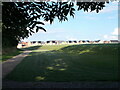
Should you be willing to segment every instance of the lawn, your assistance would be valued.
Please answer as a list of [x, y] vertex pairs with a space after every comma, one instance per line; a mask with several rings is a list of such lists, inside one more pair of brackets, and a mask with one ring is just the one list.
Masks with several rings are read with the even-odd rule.
[[[22, 51], [29, 50], [35, 50], [41, 46], [32, 46], [34, 47], [29, 47], [20, 49], [16, 49], [12, 50], [13, 49], [9, 48], [9, 51], [1, 55], [0, 56], [0, 61], [4, 62], [5, 61], [13, 57], [22, 53], [24, 52]], [[11, 50], [11, 51], [10, 52], [10, 50]]]
[[3, 57], [1, 59], [3, 60], [0, 60], [1, 61], [6, 61], [6, 60], [11, 58], [23, 52], [22, 50], [18, 49], [14, 50], [13, 52], [9, 52], [4, 54], [3, 53], [1, 57]]
[[89, 81], [115, 81], [119, 80], [118, 77], [118, 52], [119, 54], [118, 48], [120, 45], [116, 44], [89, 44], [84, 45], [51, 45], [41, 46], [37, 46], [37, 48], [32, 47], [32, 53], [30, 53], [28, 57], [24, 58], [24, 60], [18, 65], [16, 67], [12, 72], [7, 75], [5, 79], [8, 80], [22, 81], [26, 82], [31, 81], [37, 81], [56, 82], [70, 82]]

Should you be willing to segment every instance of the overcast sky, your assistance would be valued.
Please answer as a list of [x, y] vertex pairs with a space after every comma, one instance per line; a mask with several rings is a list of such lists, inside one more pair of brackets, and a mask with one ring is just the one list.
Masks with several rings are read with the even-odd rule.
[[118, 8], [118, 4], [117, 2], [114, 2], [107, 4], [105, 8], [98, 13], [94, 12], [84, 12], [83, 10], [77, 11], [75, 13], [75, 18], [69, 16], [68, 19], [68, 21], [62, 22], [62, 23], [57, 20], [59, 19], [55, 19], [53, 24], [51, 25], [50, 26], [49, 22], [45, 22], [46, 25], [42, 26], [48, 31], [46, 32], [45, 32], [41, 30], [37, 33], [33, 34], [33, 35], [26, 39], [23, 40], [26, 41], [39, 41], [56, 40], [113, 40], [118, 39]]

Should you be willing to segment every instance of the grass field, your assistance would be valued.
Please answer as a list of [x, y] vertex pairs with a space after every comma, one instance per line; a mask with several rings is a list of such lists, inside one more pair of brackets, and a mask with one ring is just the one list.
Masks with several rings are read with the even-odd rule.
[[0, 61], [6, 61], [6, 60], [11, 58], [23, 52], [24, 51], [19, 50], [21, 49], [17, 49], [15, 50], [13, 51], [15, 52], [11, 52], [3, 54], [2, 55], [2, 59], [1, 57], [2, 60]]
[[38, 81], [57, 82], [70, 82], [89, 81], [115, 81], [119, 80], [118, 77], [118, 59], [119, 53], [118, 49], [119, 45], [117, 44], [99, 44], [92, 45], [94, 44], [90, 45], [69, 45], [71, 46], [65, 45], [53, 45], [39, 46], [28, 48], [25, 49], [28, 50], [32, 50], [33, 52], [29, 54], [29, 56], [25, 58], [24, 59], [11, 73], [7, 75], [6, 80], [25, 81], [23, 82], [32, 81]]

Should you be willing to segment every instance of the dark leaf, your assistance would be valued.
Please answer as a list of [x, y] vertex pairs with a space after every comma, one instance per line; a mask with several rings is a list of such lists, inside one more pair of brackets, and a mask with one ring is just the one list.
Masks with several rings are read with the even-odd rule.
[[37, 33], [39, 29], [40, 29], [46, 32], [46, 31], [43, 27], [37, 26], [36, 26], [37, 27], [36, 31]]
[[35, 21], [35, 24], [39, 24], [46, 25], [42, 22], [39, 22]]
[[30, 28], [31, 29], [33, 29], [36, 25], [36, 23], [33, 23]]

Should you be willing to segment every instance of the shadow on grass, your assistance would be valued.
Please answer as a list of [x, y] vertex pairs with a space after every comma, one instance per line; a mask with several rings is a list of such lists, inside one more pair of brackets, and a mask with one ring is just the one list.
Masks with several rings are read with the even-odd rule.
[[30, 47], [22, 48], [20, 49], [24, 51], [27, 50], [36, 50], [40, 48], [42, 46], [32, 46]]
[[[113, 57], [112, 54], [116, 52], [112, 52], [115, 51], [116, 51], [117, 46], [116, 44], [114, 45], [76, 45], [65, 47], [59, 50], [45, 51], [37, 52], [33, 52], [20, 63], [5, 79], [19, 81], [35, 81], [60, 82], [70, 82], [89, 81], [117, 81], [118, 79], [117, 64], [116, 66], [117, 61], [117, 57]], [[90, 50], [95, 52], [91, 54], [90, 53], [92, 52], [87, 52], [83, 54], [79, 54], [78, 52], [82, 52], [86, 50], [86, 49], [90, 49]], [[72, 53], [69, 51], [73, 51]], [[110, 53], [107, 53], [108, 52]], [[109, 56], [106, 56], [107, 55]]]
[[11, 52], [3, 54], [2, 55], [2, 60], [0, 61], [5, 61], [13, 57], [22, 53], [23, 51], [21, 49], [17, 49], [15, 50], [13, 51], [15, 52]]
[[86, 44], [82, 45], [74, 45], [66, 47], [63, 48], [58, 51], [69, 53], [82, 54], [98, 54], [101, 55], [101, 54], [105, 55], [103, 54], [108, 55], [113, 55], [118, 54], [120, 46], [120, 44]]
[[30, 47], [19, 49], [14, 50], [14, 52], [11, 52], [3, 54], [2, 55], [1, 61], [5, 61], [13, 57], [22, 53], [24, 52], [22, 51], [29, 50], [36, 50], [42, 46], [33, 46], [31, 47]]

